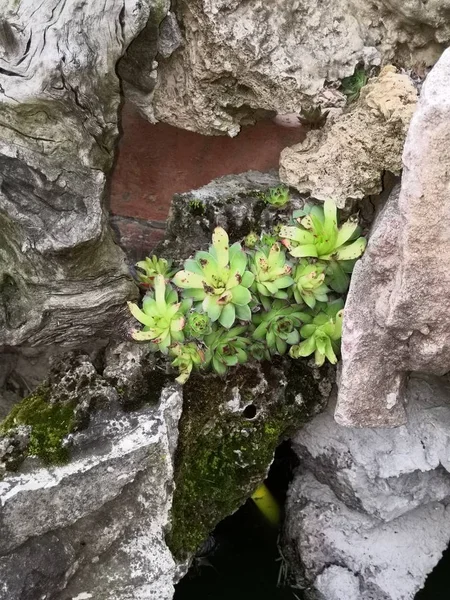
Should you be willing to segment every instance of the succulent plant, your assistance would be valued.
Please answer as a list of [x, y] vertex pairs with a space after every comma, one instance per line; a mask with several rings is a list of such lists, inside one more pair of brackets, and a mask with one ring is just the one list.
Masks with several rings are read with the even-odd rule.
[[359, 237], [359, 230], [357, 217], [352, 217], [339, 228], [337, 224], [337, 211], [335, 203], [331, 200], [326, 200], [323, 206], [308, 207], [305, 211], [294, 212], [294, 219], [298, 224], [294, 226], [284, 226], [280, 228], [280, 236], [285, 239], [281, 241], [288, 249], [291, 255], [295, 257], [311, 257], [332, 263], [326, 268], [330, 279], [330, 286], [339, 293], [344, 293], [348, 279], [345, 275], [345, 268], [336, 263], [343, 263], [347, 268], [351, 261], [360, 257], [366, 246], [366, 238]]
[[304, 341], [297, 345], [292, 346], [289, 353], [292, 358], [306, 357], [314, 353], [315, 357], [315, 363], [319, 366], [323, 365], [326, 358], [334, 365], [337, 361], [336, 353], [338, 350], [338, 343], [342, 335], [343, 301], [337, 301], [330, 304], [325, 312], [321, 312], [313, 318], [312, 323], [306, 324], [300, 329], [300, 334]]
[[176, 343], [170, 347], [170, 352], [171, 356], [175, 357], [171, 364], [175, 367], [177, 367], [180, 373], [176, 380], [176, 381], [183, 385], [188, 379], [193, 368], [201, 365], [205, 358], [204, 353], [201, 349], [198, 348], [196, 344], [191, 342], [184, 344]]
[[274, 188], [269, 189], [267, 193], [264, 196], [264, 201], [274, 207], [280, 208], [286, 205], [289, 201], [289, 189], [286, 187], [281, 185]]
[[196, 339], [202, 339], [206, 335], [211, 334], [211, 321], [207, 315], [203, 313], [191, 312], [187, 317], [185, 331], [186, 336], [195, 338]]
[[214, 232], [209, 252], [197, 252], [194, 259], [187, 260], [184, 264], [184, 270], [177, 273], [173, 279], [173, 283], [184, 290], [184, 297], [190, 297], [194, 300], [197, 309], [207, 314], [213, 323], [217, 321], [225, 328], [231, 328], [235, 322], [236, 318], [246, 321], [251, 321], [251, 312], [249, 306], [251, 299], [251, 294], [248, 288], [253, 284], [254, 276], [247, 268], [247, 256], [238, 242], [229, 247], [228, 236], [224, 229], [217, 227]]
[[295, 301], [300, 305], [303, 301], [309, 308], [314, 308], [317, 301], [324, 302], [328, 301], [327, 293], [330, 291], [324, 282], [325, 276], [326, 264], [319, 261], [312, 263], [305, 259], [301, 259], [294, 269], [293, 276], [294, 283], [293, 290]]
[[223, 375], [226, 373], [228, 367], [244, 363], [248, 360], [247, 347], [250, 342], [249, 339], [242, 335], [247, 331], [247, 326], [238, 326], [229, 330], [225, 330], [215, 326], [214, 330], [207, 336], [205, 337], [204, 342], [206, 346], [205, 359], [205, 366], [211, 365], [218, 374]]
[[248, 354], [253, 358], [258, 361], [266, 360], [270, 360], [270, 353], [265, 342], [259, 341], [253, 341], [248, 348]]
[[291, 286], [294, 282], [290, 275], [292, 271], [292, 266], [286, 260], [286, 256], [279, 243], [274, 243], [269, 249], [263, 247], [255, 252], [250, 258], [250, 269], [254, 276], [254, 281], [250, 289], [255, 293], [259, 293], [263, 302], [263, 297], [270, 297], [286, 299], [288, 295], [285, 289]]
[[252, 249], [257, 245], [260, 240], [260, 237], [256, 232], [252, 231], [244, 238], [244, 246], [250, 249]]
[[252, 335], [253, 339], [257, 340], [261, 340], [265, 339], [270, 354], [285, 354], [289, 345], [297, 344], [300, 340], [299, 329], [303, 324], [311, 322], [311, 316], [301, 311], [301, 307], [297, 305], [289, 305], [285, 301], [277, 299], [273, 303], [271, 310], [258, 314], [254, 314], [253, 323], [257, 326]]
[[327, 117], [330, 111], [328, 110], [323, 111], [321, 105], [317, 105], [313, 106], [307, 107], [302, 108], [299, 116], [298, 117], [299, 122], [305, 127], [311, 130], [314, 129], [319, 129], [325, 124]]
[[159, 349], [162, 353], [167, 354], [169, 346], [174, 342], [184, 342], [183, 328], [185, 324], [185, 314], [192, 304], [191, 299], [186, 299], [182, 302], [178, 302], [178, 295], [176, 291], [166, 284], [163, 275], [156, 275], [154, 279], [154, 293], [148, 293], [144, 296], [141, 309], [134, 303], [128, 302], [129, 309], [132, 314], [145, 327], [140, 331], [134, 331], [131, 336], [138, 341], [149, 341]]
[[347, 102], [350, 103], [355, 101], [359, 98], [361, 89], [367, 84], [369, 77], [368, 73], [362, 68], [360, 67], [355, 70], [354, 74], [341, 80], [341, 89], [343, 93], [347, 96]]
[[158, 259], [154, 254], [151, 258], [147, 257], [143, 260], [136, 263], [136, 266], [142, 271], [136, 271], [137, 276], [142, 287], [147, 288], [153, 287], [155, 277], [162, 274], [167, 281], [174, 275], [175, 271], [172, 267], [172, 261], [160, 258]]

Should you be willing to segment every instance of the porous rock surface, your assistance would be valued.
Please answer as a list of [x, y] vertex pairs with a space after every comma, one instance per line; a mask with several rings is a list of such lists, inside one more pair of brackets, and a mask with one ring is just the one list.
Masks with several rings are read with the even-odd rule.
[[252, 231], [270, 233], [275, 225], [280, 222], [286, 222], [290, 219], [292, 211], [303, 207], [305, 202], [296, 191], [291, 190], [290, 201], [285, 207], [278, 209], [267, 204], [264, 199], [269, 189], [279, 186], [281, 182], [276, 171], [265, 173], [254, 171], [248, 171], [237, 175], [229, 175], [218, 178], [204, 186], [186, 193], [175, 195], [172, 202], [164, 241], [156, 248], [155, 252], [178, 261], [182, 260], [211, 243], [211, 233], [216, 226], [223, 227], [228, 232], [231, 242], [240, 241]]
[[173, 11], [182, 31], [181, 39], [178, 28], [173, 28], [170, 57], [165, 50], [153, 61], [149, 56], [142, 66], [144, 72], [157, 74], [157, 85], [151, 93], [148, 86], [135, 86], [127, 95], [150, 120], [160, 120], [182, 128], [206, 134], [237, 134], [242, 124], [253, 121], [261, 115], [298, 112], [304, 104], [327, 99], [326, 87], [338, 87], [340, 79], [352, 75], [359, 62], [367, 66], [389, 64], [394, 58], [399, 65], [433, 64], [449, 39], [448, 13], [450, 9], [448, 2], [426, 3], [379, 0], [373, 2], [346, 0], [329, 3], [312, 3], [307, 0], [266, 2], [262, 0], [180, 0]]
[[444, 305], [450, 291], [449, 249], [450, 229], [449, 215], [450, 211], [449, 184], [450, 158], [446, 150], [450, 143], [450, 51], [447, 50], [429, 74], [424, 84], [418, 106], [411, 123], [403, 154], [404, 167], [400, 191], [395, 189], [374, 225], [365, 254], [355, 267], [346, 304], [342, 344], [342, 373], [340, 381], [336, 419], [343, 425], [378, 426], [395, 426], [405, 422], [403, 395], [407, 373], [413, 371], [442, 375], [450, 370], [450, 316]]
[[123, 251], [113, 242], [104, 205], [106, 176], [112, 164], [121, 92], [115, 66], [130, 43], [157, 12], [162, 20], [166, 9], [158, 0], [108, 0], [102, 3], [77, 0], [60, 1], [6, 0], [2, 5], [0, 32], [0, 248], [0, 344], [39, 346], [54, 344], [73, 346], [95, 338], [105, 338], [118, 329], [125, 317], [124, 300], [134, 296], [137, 290], [128, 276]]
[[362, 88], [360, 98], [353, 108], [319, 130], [310, 131], [304, 141], [282, 151], [280, 158], [280, 178], [285, 183], [320, 200], [333, 198], [338, 206], [344, 207], [348, 199], [361, 199], [369, 195], [377, 194], [382, 191], [383, 174], [386, 170], [398, 176], [402, 167], [402, 154], [407, 132], [417, 101], [417, 93], [412, 81], [406, 74], [397, 72], [396, 67], [388, 66], [383, 68], [379, 76], [370, 80], [368, 84]]
[[[176, 565], [164, 540], [172, 500], [173, 460], [182, 405], [182, 396], [177, 386], [164, 386], [159, 402], [124, 413], [120, 397], [136, 384], [135, 373], [126, 378], [131, 355], [134, 355], [134, 364], [141, 364], [140, 353], [131, 346], [119, 349], [125, 358], [121, 365], [112, 359], [109, 376], [122, 384], [116, 389], [108, 378], [98, 375], [87, 357], [70, 355], [55, 368], [48, 398], [49, 404], [75, 402], [77, 409], [89, 407], [89, 426], [81, 426], [66, 438], [71, 454], [70, 462], [60, 466], [48, 466], [30, 457], [23, 462], [19, 472], [7, 474], [0, 482], [0, 599], [5, 600], [21, 600], [44, 597], [54, 600], [81, 599], [109, 600], [172, 599]], [[8, 439], [13, 440], [18, 431], [13, 431]]]
[[450, 423], [450, 380], [433, 376], [413, 376], [408, 384], [408, 424], [397, 428], [373, 429], [358, 429], [339, 426], [333, 419], [333, 404], [295, 435], [293, 446], [300, 458], [301, 466], [289, 491], [284, 532], [284, 549], [290, 559], [298, 581], [305, 588], [307, 600], [412, 600], [448, 545], [450, 538], [450, 525], [448, 504], [450, 497], [450, 473], [448, 428]]

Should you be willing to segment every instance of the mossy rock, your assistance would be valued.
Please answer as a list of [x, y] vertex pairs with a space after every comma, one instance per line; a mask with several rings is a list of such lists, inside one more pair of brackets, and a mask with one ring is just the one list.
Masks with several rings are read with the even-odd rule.
[[[194, 375], [184, 387], [184, 401], [175, 466], [175, 489], [172, 511], [172, 528], [167, 540], [172, 552], [180, 561], [193, 554], [218, 522], [238, 509], [265, 478], [276, 448], [282, 440], [324, 406], [325, 399], [319, 388], [320, 379], [316, 379], [305, 362], [281, 359], [272, 363], [244, 366], [235, 370], [225, 379], [212, 375]], [[330, 369], [324, 368], [325, 380], [330, 374]]]
[[29, 455], [37, 456], [46, 464], [63, 464], [69, 460], [69, 451], [63, 444], [64, 439], [75, 427], [75, 402], [62, 403], [50, 403], [49, 387], [43, 386], [14, 406], [8, 416], [0, 425], [0, 436], [12, 436], [19, 426], [29, 427], [29, 441], [27, 446], [20, 456], [12, 457], [9, 467], [15, 466]]

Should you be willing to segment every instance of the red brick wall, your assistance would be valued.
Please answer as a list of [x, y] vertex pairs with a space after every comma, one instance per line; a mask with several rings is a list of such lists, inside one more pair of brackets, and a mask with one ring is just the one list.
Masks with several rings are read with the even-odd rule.
[[213, 179], [224, 175], [243, 172], [251, 169], [263, 171], [278, 167], [279, 154], [284, 147], [294, 144], [304, 139], [305, 133], [301, 128], [288, 128], [277, 125], [271, 121], [263, 121], [253, 126], [244, 127], [239, 135], [234, 138], [223, 136], [206, 136], [172, 127], [161, 123], [153, 125], [141, 118], [132, 106], [125, 104], [122, 115], [123, 134], [119, 146], [118, 159], [113, 173], [110, 194], [110, 210], [113, 216], [112, 221], [119, 230], [123, 246], [129, 249], [133, 259], [146, 253], [161, 239], [171, 200], [174, 193], [192, 190], [208, 183]]

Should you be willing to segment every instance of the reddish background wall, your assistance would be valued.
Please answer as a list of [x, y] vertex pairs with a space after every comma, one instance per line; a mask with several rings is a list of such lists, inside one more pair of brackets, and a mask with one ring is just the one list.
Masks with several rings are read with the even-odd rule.
[[142, 119], [132, 106], [125, 104], [122, 113], [122, 125], [123, 133], [119, 146], [118, 158], [112, 177], [110, 197], [110, 210], [113, 216], [112, 221], [119, 231], [121, 242], [130, 252], [132, 259], [146, 254], [163, 236], [164, 227], [173, 194], [192, 190], [208, 183], [213, 179], [224, 175], [243, 172], [251, 169], [265, 171], [278, 167], [279, 154], [283, 148], [303, 140], [305, 135], [301, 128], [288, 128], [277, 125], [271, 121], [262, 121], [253, 126], [244, 127], [238, 136], [231, 138], [224, 136], [205, 136], [160, 123], [153, 125]]

